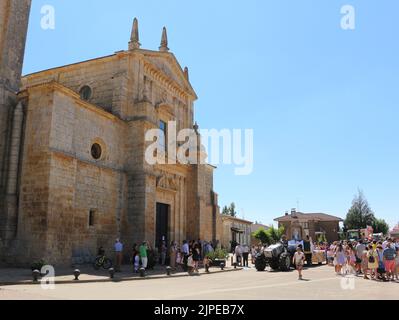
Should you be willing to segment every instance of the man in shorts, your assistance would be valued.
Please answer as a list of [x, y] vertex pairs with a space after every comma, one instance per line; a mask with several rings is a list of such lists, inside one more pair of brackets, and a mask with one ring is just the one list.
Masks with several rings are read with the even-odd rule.
[[386, 248], [383, 253], [383, 258], [385, 266], [387, 277], [388, 280], [395, 281], [395, 272], [396, 264], [395, 266], [396, 251], [391, 242], [388, 242]]

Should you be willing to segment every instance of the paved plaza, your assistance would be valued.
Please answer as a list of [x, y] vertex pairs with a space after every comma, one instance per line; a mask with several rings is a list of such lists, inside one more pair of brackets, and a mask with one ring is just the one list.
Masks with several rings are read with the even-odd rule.
[[343, 300], [353, 299], [358, 300], [397, 299], [399, 295], [399, 283], [395, 282], [384, 283], [356, 278], [345, 278], [335, 275], [333, 268], [326, 266], [317, 266], [304, 271], [304, 281], [297, 281], [297, 273], [293, 271], [287, 273], [277, 272], [256, 272], [253, 268], [230, 272], [215, 272], [208, 275], [203, 274], [192, 277], [159, 278], [143, 280], [136, 280], [117, 282], [104, 282], [61, 284], [56, 284], [54, 290], [43, 290], [40, 285], [26, 285], [4, 286], [0, 287], [0, 299], [77, 299], [112, 300], [116, 299], [131, 300], [225, 300], [254, 300], [295, 299], [305, 300], [320, 299], [332, 300], [336, 299]]

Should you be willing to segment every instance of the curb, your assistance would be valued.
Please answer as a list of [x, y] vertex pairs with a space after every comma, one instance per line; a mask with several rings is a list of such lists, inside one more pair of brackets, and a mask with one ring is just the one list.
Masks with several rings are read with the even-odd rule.
[[[111, 278], [100, 279], [80, 280], [59, 280], [54, 281], [53, 285], [60, 284], [78, 284], [93, 283], [97, 283], [114, 282], [115, 283], [131, 281], [144, 281], [160, 279], [167, 279], [189, 277], [198, 277], [187, 274], [171, 275], [172, 276], [163, 275], [148, 276], [143, 278], [139, 277], [130, 278], [126, 277], [109, 279]], [[24, 281], [15, 282], [9, 281], [11, 282], [0, 282], [0, 286], [6, 286], [29, 285], [41, 285], [40, 280], [36, 282], [24, 280]], [[222, 273], [234, 272], [243, 270], [243, 268], [234, 269], [215, 271], [208, 273], [201, 273], [200, 276], [205, 276]]]

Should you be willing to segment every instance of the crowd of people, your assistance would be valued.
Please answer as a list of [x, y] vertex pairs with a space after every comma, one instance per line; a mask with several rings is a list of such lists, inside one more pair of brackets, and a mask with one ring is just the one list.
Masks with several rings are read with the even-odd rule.
[[[308, 238], [304, 240], [303, 244], [298, 245], [292, 261], [298, 272], [300, 281], [302, 278], [302, 271], [306, 263], [312, 266], [312, 253], [319, 252], [325, 253], [327, 264], [334, 267], [336, 274], [343, 276], [350, 274], [361, 276], [365, 279], [384, 281], [399, 281], [399, 239], [394, 239], [387, 237], [383, 241], [371, 240], [347, 241], [337, 241], [330, 244], [324, 242], [317, 243]], [[209, 266], [209, 260], [207, 254], [214, 251], [215, 247], [213, 243], [199, 240], [195, 241], [184, 241], [180, 244], [174, 241], [168, 244], [163, 240], [155, 250], [149, 242], [145, 241], [139, 245], [133, 244], [130, 260], [134, 272], [138, 273], [140, 268], [147, 270], [152, 270], [156, 264], [164, 266], [170, 266], [173, 271], [180, 270], [191, 273], [198, 273], [201, 266]], [[256, 256], [266, 248], [262, 245], [254, 246], [242, 245], [236, 242], [231, 249], [236, 265], [244, 267], [250, 267], [249, 260], [254, 265]], [[115, 245], [116, 271], [119, 271], [123, 260], [123, 245], [117, 238]], [[285, 238], [280, 241], [286, 243]]]
[[[174, 271], [179, 270], [187, 271], [191, 273], [199, 273], [199, 269], [200, 265], [209, 265], [209, 261], [207, 258], [207, 254], [214, 251], [214, 244], [210, 242], [199, 240], [195, 241], [189, 241], [184, 240], [181, 244], [173, 241], [168, 244], [165, 240], [160, 241], [158, 247], [154, 248], [149, 241], [145, 241], [140, 244], [133, 244], [129, 259], [129, 262], [132, 266], [135, 273], [139, 272], [140, 268], [144, 268], [146, 270], [153, 270], [155, 265], [168, 266]], [[123, 257], [124, 247], [120, 240], [116, 239], [114, 247], [115, 253], [115, 271], [120, 272], [123, 261]], [[102, 250], [101, 254], [105, 254]]]
[[370, 279], [384, 281], [399, 281], [399, 239], [394, 239], [387, 237], [384, 241], [370, 240], [348, 241], [335, 242], [328, 247], [327, 252], [327, 258], [330, 265], [334, 266], [337, 275], [341, 275], [352, 274], [361, 276], [365, 279]]
[[[255, 253], [252, 251], [248, 245], [244, 245], [237, 243], [235, 243], [232, 252], [235, 257], [235, 262], [236, 262], [238, 266], [249, 267], [249, 258], [251, 252], [252, 257], [251, 262], [254, 263], [254, 257]], [[251, 248], [254, 249], [254, 247]]]
[[[349, 274], [361, 276], [365, 279], [369, 279], [383, 281], [399, 281], [399, 239], [393, 239], [388, 237], [382, 240], [337, 241], [330, 244], [323, 242], [313, 242], [308, 236], [302, 243], [297, 246], [292, 262], [298, 272], [299, 280], [303, 279], [302, 272], [306, 263], [309, 266], [313, 265], [312, 256], [317, 252], [321, 253], [327, 261], [330, 266], [333, 266], [337, 275], [344, 276]], [[261, 245], [253, 246], [250, 250], [253, 265], [257, 254], [266, 248]], [[238, 245], [234, 251], [238, 261], [244, 256], [242, 246]], [[283, 235], [282, 243], [287, 242]]]

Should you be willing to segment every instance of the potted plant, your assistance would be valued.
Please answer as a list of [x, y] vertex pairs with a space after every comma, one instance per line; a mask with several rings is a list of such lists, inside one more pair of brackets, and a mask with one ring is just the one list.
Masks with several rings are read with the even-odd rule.
[[226, 249], [216, 249], [215, 251], [211, 252], [209, 252], [206, 256], [210, 261], [211, 265], [214, 266], [219, 267], [222, 262], [226, 263], [226, 261], [229, 255]]
[[32, 271], [37, 270], [41, 271], [42, 267], [47, 264], [45, 262], [43, 259], [41, 260], [36, 261], [31, 264], [31, 269]]

